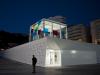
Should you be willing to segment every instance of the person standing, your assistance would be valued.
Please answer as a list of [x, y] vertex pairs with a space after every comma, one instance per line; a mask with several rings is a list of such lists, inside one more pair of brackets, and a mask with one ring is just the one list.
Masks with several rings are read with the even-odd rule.
[[37, 71], [35, 70], [36, 68], [37, 59], [34, 54], [32, 58], [32, 62], [33, 72], [31, 73], [35, 73]]

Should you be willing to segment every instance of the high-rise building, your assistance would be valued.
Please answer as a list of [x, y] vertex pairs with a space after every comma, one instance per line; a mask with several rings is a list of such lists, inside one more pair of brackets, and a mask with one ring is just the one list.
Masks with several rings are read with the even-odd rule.
[[69, 26], [68, 29], [68, 39], [81, 41], [85, 42], [89, 42], [87, 35], [87, 31], [86, 27], [82, 24], [77, 24], [79, 25]]
[[92, 39], [92, 43], [96, 44], [100, 44], [100, 19], [98, 19], [91, 22], [91, 33]]

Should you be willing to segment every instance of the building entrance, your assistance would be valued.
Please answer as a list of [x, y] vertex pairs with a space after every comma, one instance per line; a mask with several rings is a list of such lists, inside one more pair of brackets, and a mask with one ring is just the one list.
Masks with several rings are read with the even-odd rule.
[[46, 53], [46, 66], [61, 66], [61, 54], [60, 50], [47, 50]]

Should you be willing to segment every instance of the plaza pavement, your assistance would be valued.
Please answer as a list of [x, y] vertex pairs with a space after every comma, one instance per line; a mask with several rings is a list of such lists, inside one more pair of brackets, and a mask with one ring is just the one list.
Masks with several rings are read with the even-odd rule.
[[72, 66], [68, 66], [61, 68], [56, 68], [58, 67], [54, 68], [50, 68], [36, 67], [36, 73], [32, 73], [32, 66], [30, 65], [18, 62], [3, 58], [1, 58], [0, 61], [0, 75], [100, 75], [100, 64], [85, 65], [80, 65]]

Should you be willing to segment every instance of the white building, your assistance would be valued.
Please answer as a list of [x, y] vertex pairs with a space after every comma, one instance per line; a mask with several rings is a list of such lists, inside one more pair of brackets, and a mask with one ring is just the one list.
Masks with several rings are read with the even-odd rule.
[[[93, 64], [100, 63], [100, 45], [96, 45], [88, 43], [84, 43], [70, 40], [64, 39], [62, 39], [62, 30], [60, 29], [65, 28], [65, 31], [67, 31], [67, 28], [66, 26], [59, 26], [60, 25], [62, 24], [63, 25], [62, 23], [57, 23], [58, 24], [58, 27], [57, 27], [56, 22], [48, 20], [47, 21], [45, 18], [45, 23], [49, 23], [47, 24], [45, 24], [45, 28], [51, 28], [47, 30], [46, 33], [44, 32], [38, 33], [39, 29], [39, 27], [37, 31], [36, 30], [36, 35], [32, 36], [32, 33], [30, 32], [30, 40], [32, 40], [32, 37], [34, 41], [32, 41], [28, 43], [18, 46], [15, 47], [7, 50], [5, 52], [5, 57], [9, 58], [10, 59], [18, 61], [23, 63], [32, 64], [32, 56], [33, 54], [37, 57], [38, 63], [37, 61], [37, 66], [48, 67], [64, 67], [70, 65], [74, 65], [89, 64]], [[53, 30], [56, 30], [60, 33], [54, 37], [54, 36]], [[43, 32], [44, 27], [40, 25], [41, 26], [40, 29], [42, 29]], [[44, 20], [43, 19], [41, 23], [42, 25]], [[32, 27], [31, 25], [30, 31], [31, 31]], [[41, 36], [43, 33], [43, 39]], [[68, 32], [64, 33], [66, 35], [68, 34], [66, 33]], [[48, 31], [48, 34], [45, 34], [47, 33]], [[50, 26], [48, 25], [51, 24]], [[37, 36], [37, 41], [36, 39]], [[37, 26], [37, 23], [36, 24]]]
[[100, 53], [99, 49], [100, 51], [100, 46], [98, 45], [91, 44], [87, 43], [85, 43], [69, 40], [62, 39], [56, 38], [50, 38], [46, 37], [35, 41], [18, 46], [15, 47], [5, 51], [5, 57], [9, 58], [10, 59], [18, 61], [24, 63], [31, 64], [32, 62], [32, 55], [34, 54], [37, 58], [38, 60], [37, 65], [40, 66], [44, 67], [51, 66], [65, 66], [72, 65], [89, 64], [93, 64], [100, 63]]

